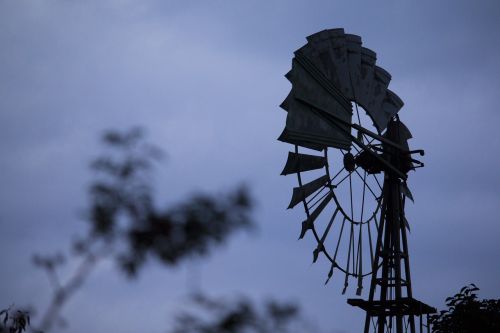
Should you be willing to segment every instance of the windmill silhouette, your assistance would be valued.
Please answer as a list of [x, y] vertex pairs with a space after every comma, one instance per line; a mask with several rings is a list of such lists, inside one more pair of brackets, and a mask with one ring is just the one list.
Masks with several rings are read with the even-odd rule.
[[356, 283], [356, 295], [362, 295], [364, 278], [371, 278], [368, 299], [348, 299], [348, 303], [366, 311], [364, 332], [417, 332], [430, 331], [429, 314], [436, 312], [434, 308], [413, 298], [407, 237], [408, 222], [405, 215], [406, 199], [414, 200], [407, 184], [408, 171], [423, 167], [423, 163], [414, 158], [414, 154], [424, 155], [423, 150], [409, 150], [408, 141], [412, 136], [407, 127], [400, 121], [398, 113], [403, 105], [402, 100], [388, 88], [392, 76], [376, 64], [376, 53], [362, 46], [360, 36], [344, 33], [344, 29], [329, 29], [309, 36], [307, 44], [296, 51], [292, 63], [292, 70], [285, 76], [292, 84], [292, 90], [280, 106], [287, 112], [286, 126], [278, 140], [294, 145], [294, 151], [289, 153], [282, 175], [297, 174], [298, 186], [294, 188], [289, 208], [302, 203], [306, 214], [299, 238], [311, 233], [317, 244], [313, 252], [313, 262], [324, 257], [330, 265], [326, 284], [337, 270], [344, 275], [344, 294], [353, 279]]

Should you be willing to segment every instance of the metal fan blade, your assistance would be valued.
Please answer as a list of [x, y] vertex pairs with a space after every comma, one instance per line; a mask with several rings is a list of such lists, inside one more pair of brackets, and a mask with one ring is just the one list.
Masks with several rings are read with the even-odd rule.
[[[303, 142], [313, 146], [319, 146], [323, 147], [327, 146], [342, 149], [349, 149], [352, 141], [346, 135], [350, 130], [344, 125], [337, 125], [341, 128], [338, 128], [328, 122], [314, 112], [311, 106], [294, 98], [291, 101], [287, 116], [286, 125], [287, 135], [290, 142]], [[308, 146], [299, 143], [299, 145], [306, 147]]]
[[289, 152], [287, 161], [285, 166], [280, 175], [286, 175], [299, 172], [306, 171], [314, 170], [322, 168], [326, 165], [326, 160], [324, 156], [319, 156], [304, 154]]
[[375, 124], [379, 130], [386, 128], [387, 124], [387, 119], [382, 108], [382, 104], [386, 96], [386, 91], [388, 86], [391, 79], [391, 75], [381, 67], [375, 66], [374, 69], [374, 73], [370, 96], [370, 100], [367, 105], [365, 109], [369, 113]]
[[[310, 43], [317, 43], [329, 38], [328, 30], [326, 29], [321, 31], [320, 31], [306, 37], [307, 41]], [[343, 30], [342, 28], [342, 32], [343, 34]]]
[[326, 29], [306, 37], [309, 43], [315, 43], [330, 39], [330, 38], [345, 34], [344, 33], [344, 29], [342, 28], [336, 28], [334, 29]]
[[277, 140], [284, 142], [289, 143], [311, 149], [319, 151], [323, 150], [325, 147], [325, 145], [305, 141], [295, 135], [292, 134], [285, 128]]
[[373, 83], [374, 75], [374, 71], [376, 60], [376, 53], [371, 50], [367, 48], [361, 47], [361, 62], [360, 91], [356, 95], [358, 104], [359, 104], [370, 114], [368, 109], [368, 105], [371, 100], [371, 95]]
[[328, 80], [316, 67], [300, 54], [297, 54], [292, 64], [292, 73], [290, 76], [293, 87], [291, 92], [294, 98], [287, 98], [286, 103], [288, 110], [286, 127], [289, 138], [294, 141], [307, 142], [334, 147], [342, 149], [349, 149], [351, 142], [350, 138], [345, 134], [350, 132], [349, 126], [345, 124], [340, 124], [336, 128], [313, 112], [311, 106], [325, 111], [332, 114], [341, 119], [347, 124], [351, 123], [352, 115], [352, 111], [350, 103]]
[[325, 285], [329, 282], [333, 275], [333, 271], [335, 267], [335, 263], [332, 263], [331, 267], [328, 273], [327, 280], [325, 281]]
[[289, 101], [293, 98], [292, 91], [290, 91], [290, 92], [285, 99], [280, 105], [281, 108], [286, 111], [289, 111], [289, 106], [290, 102]]
[[353, 100], [357, 101], [362, 93], [361, 82], [361, 37], [356, 35], [347, 34], [345, 35], [346, 39], [347, 55], [348, 65], [350, 76], [351, 87], [352, 89]]
[[398, 125], [399, 136], [401, 140], [405, 140], [406, 141], [412, 138], [413, 137], [410, 131], [406, 125], [401, 121], [400, 122], [399, 120]]
[[328, 79], [332, 83], [349, 99], [352, 100], [354, 96], [351, 83], [349, 69], [346, 65], [348, 61], [348, 53], [346, 37], [340, 30], [333, 29], [333, 33], [332, 31], [324, 33], [325, 38], [312, 38], [307, 47], [301, 49], [301, 51], [310, 61], [316, 65]]
[[292, 198], [288, 207], [289, 209], [294, 207], [297, 204], [322, 187], [326, 185], [329, 180], [328, 175], [324, 175], [308, 183], [298, 187], [295, 187], [293, 190]]
[[385, 122], [388, 123], [390, 119], [391, 118], [398, 113], [398, 112], [402, 107], [404, 104], [402, 100], [395, 93], [388, 89], [387, 89], [385, 98], [383, 101], [382, 107], [383, 113], [386, 117], [386, 118]]
[[314, 222], [324, 209], [333, 197], [332, 193], [330, 192], [322, 201], [309, 217], [309, 218], [302, 222], [302, 226], [301, 233], [298, 239], [302, 239], [307, 231], [307, 230], [311, 229], [314, 223]]

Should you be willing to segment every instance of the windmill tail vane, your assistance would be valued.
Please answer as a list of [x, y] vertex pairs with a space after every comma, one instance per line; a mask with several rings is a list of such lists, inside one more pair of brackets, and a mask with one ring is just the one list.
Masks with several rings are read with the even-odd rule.
[[339, 272], [344, 275], [343, 295], [349, 290], [349, 282], [355, 280], [357, 297], [362, 295], [364, 279], [371, 281], [367, 299], [348, 299], [348, 304], [362, 308], [366, 313], [364, 332], [429, 332], [428, 315], [437, 311], [432, 307], [413, 298], [407, 236], [409, 224], [405, 215], [406, 198], [414, 200], [407, 183], [409, 172], [425, 165], [415, 157], [424, 155], [424, 150], [410, 150], [408, 140], [412, 138], [411, 132], [398, 117], [404, 102], [388, 88], [392, 77], [387, 71], [376, 65], [376, 53], [362, 46], [361, 37], [345, 33], [343, 29], [324, 30], [307, 37], [307, 43], [295, 52], [291, 69], [285, 76], [292, 85], [292, 89], [280, 106], [287, 112], [286, 125], [278, 140], [294, 145], [294, 149], [289, 154], [281, 175], [296, 175], [298, 185], [294, 187], [288, 209], [302, 204], [306, 217], [302, 222], [299, 239], [311, 237], [317, 244], [313, 252], [313, 262], [326, 260], [329, 266], [325, 285]]

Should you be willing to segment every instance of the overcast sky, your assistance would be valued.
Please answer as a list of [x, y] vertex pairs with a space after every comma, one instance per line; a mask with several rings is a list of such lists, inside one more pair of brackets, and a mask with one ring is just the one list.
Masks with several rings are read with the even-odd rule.
[[311, 265], [313, 239], [296, 242], [304, 212], [299, 208], [286, 210], [295, 178], [279, 176], [290, 147], [276, 140], [285, 124], [286, 113], [278, 108], [291, 86], [283, 76], [289, 69], [293, 52], [306, 42], [305, 37], [322, 29], [340, 27], [363, 38], [363, 45], [377, 51], [377, 63], [392, 74], [391, 88], [406, 102], [399, 115], [413, 133], [412, 147], [426, 149], [426, 167], [410, 174], [409, 183], [416, 201], [406, 209], [411, 226], [410, 244], [414, 297], [436, 307], [465, 284], [475, 282], [481, 289], [480, 297], [500, 298], [500, 190], [500, 146], [498, 96], [500, 89], [500, 3], [496, 1], [114, 1], [0, 0], [0, 266], [0, 306], [32, 304], [42, 309], [51, 294], [45, 276], [31, 265], [30, 258], [34, 252], [49, 252], [67, 248], [71, 237], [86, 230], [77, 213], [85, 207], [89, 160], [98, 153], [98, 136], [106, 129], [141, 125], [148, 131], [150, 139], [169, 154], [155, 175], [160, 203], [173, 203], [196, 191], [221, 192], [243, 181], [249, 184], [258, 203], [255, 215], [260, 227], [257, 235], [239, 235], [206, 262], [179, 267], [172, 272], [152, 263], [137, 281], [129, 282], [117, 272], [113, 263], [104, 263], [63, 311], [72, 332], [165, 332], [175, 311], [186, 301], [191, 272], [199, 273], [199, 287], [213, 296], [248, 295], [257, 300], [269, 297], [300, 302], [306, 315], [328, 332], [359, 332], [365, 313], [346, 304], [341, 278], [326, 286], [322, 285], [329, 268], [324, 261]]

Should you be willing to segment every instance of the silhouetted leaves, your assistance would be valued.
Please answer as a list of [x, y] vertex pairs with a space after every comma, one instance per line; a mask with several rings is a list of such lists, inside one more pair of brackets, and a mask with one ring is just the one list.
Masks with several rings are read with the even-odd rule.
[[18, 310], [12, 310], [10, 308], [0, 311], [0, 333], [21, 333], [29, 328], [30, 324], [30, 317], [28, 311]]
[[[90, 186], [91, 203], [89, 220], [94, 236], [102, 238], [107, 242], [125, 241], [127, 251], [121, 251], [117, 257], [122, 268], [132, 277], [150, 255], [157, 258], [165, 264], [172, 265], [192, 255], [206, 255], [214, 245], [221, 244], [234, 231], [251, 226], [252, 222], [249, 215], [252, 205], [246, 188], [241, 187], [226, 195], [214, 196], [199, 194], [171, 208], [161, 209], [154, 208], [152, 188], [149, 175], [150, 168], [161, 154], [159, 149], [142, 141], [142, 131], [135, 129], [125, 133], [109, 132], [104, 137], [104, 142], [112, 151], [105, 156], [96, 159], [91, 166], [99, 173], [97, 180]], [[75, 244], [76, 249], [83, 248]]]
[[479, 300], [475, 292], [480, 289], [474, 284], [461, 288], [460, 292], [451, 297], [446, 298], [447, 310], [442, 310], [439, 314], [431, 316], [431, 322], [433, 326], [433, 332], [438, 333], [473, 333], [477, 332], [486, 333], [495, 333], [500, 332], [500, 300]]
[[244, 188], [239, 188], [233, 192], [217, 198], [205, 195], [198, 195], [185, 202], [163, 212], [152, 211], [142, 223], [135, 224], [129, 229], [128, 234], [129, 247], [128, 252], [119, 256], [123, 266], [129, 274], [134, 274], [138, 268], [149, 254], [159, 259], [167, 265], [172, 265], [192, 255], [206, 255], [212, 247], [225, 241], [229, 234], [238, 229], [251, 227], [251, 220], [249, 216], [251, 205], [247, 192]]
[[269, 301], [260, 309], [247, 299], [240, 299], [230, 302], [208, 298], [202, 295], [197, 295], [193, 299], [197, 307], [198, 313], [183, 313], [177, 316], [174, 329], [170, 333], [243, 333], [300, 332], [304, 332], [306, 324], [301, 320], [299, 308], [295, 304], [287, 303], [279, 303], [275, 301]]
[[73, 241], [72, 250], [78, 257], [79, 262], [71, 275], [67, 278], [59, 279], [57, 268], [64, 263], [63, 255], [49, 256], [36, 255], [33, 259], [34, 263], [45, 270], [53, 287], [53, 296], [45, 314], [42, 319], [40, 327], [47, 331], [57, 322], [61, 322], [60, 311], [67, 300], [81, 286], [100, 259], [111, 256], [116, 258], [119, 265], [128, 276], [135, 276], [148, 258], [153, 256], [166, 266], [174, 265], [194, 255], [202, 256], [210, 254], [213, 248], [223, 243], [235, 231], [251, 227], [253, 223], [250, 216], [252, 202], [246, 188], [242, 187], [223, 195], [198, 194], [174, 206], [160, 209], [156, 207], [152, 188], [151, 171], [154, 165], [163, 155], [160, 149], [144, 142], [142, 130], [136, 128], [126, 132], [110, 131], [104, 135], [103, 142], [108, 150], [104, 155], [94, 160], [90, 167], [96, 172], [95, 177], [89, 188], [90, 201], [86, 216], [89, 226], [89, 233]]

